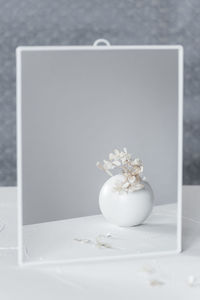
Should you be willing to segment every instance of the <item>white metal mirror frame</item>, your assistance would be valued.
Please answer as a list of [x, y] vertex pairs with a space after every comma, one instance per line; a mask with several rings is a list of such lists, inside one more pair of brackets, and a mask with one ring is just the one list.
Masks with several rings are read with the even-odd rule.
[[[18, 263], [22, 266], [54, 263], [57, 264], [69, 262], [75, 262], [107, 260], [112, 260], [137, 257], [143, 257], [167, 255], [178, 253], [180, 253], [182, 249], [182, 164], [183, 126], [183, 47], [178, 45], [172, 45], [168, 46], [160, 45], [153, 45], [121, 46], [111, 46], [110, 42], [104, 39], [97, 39], [92, 46], [28, 46], [18, 47], [16, 50], [16, 79], [17, 107], [17, 180], [18, 186], [17, 191], [18, 213]], [[125, 50], [129, 49], [148, 50], [178, 50], [178, 72], [179, 76], [178, 97], [178, 163], [177, 182], [178, 186], [177, 193], [177, 248], [171, 251], [167, 251], [139, 254], [121, 255], [113, 257], [107, 257], [67, 260], [44, 262], [37, 262], [23, 263], [23, 238], [22, 231], [23, 227], [22, 204], [22, 155], [22, 127], [21, 120], [22, 114], [21, 101], [22, 93], [21, 78], [22, 74], [21, 65], [21, 55], [23, 50], [30, 51], [44, 51], [75, 50], [85, 50], [100, 50]]]

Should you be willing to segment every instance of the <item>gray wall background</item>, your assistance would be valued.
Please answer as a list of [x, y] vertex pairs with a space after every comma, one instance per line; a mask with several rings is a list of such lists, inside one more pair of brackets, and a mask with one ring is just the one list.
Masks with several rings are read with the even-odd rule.
[[109, 0], [19, 0], [0, 0], [0, 185], [11, 186], [16, 184], [16, 120], [15, 79], [15, 48], [20, 45], [85, 45], [92, 44], [95, 39], [102, 37], [107, 39], [113, 44], [183, 44], [185, 53], [184, 132], [184, 184], [200, 184], [200, 98], [200, 0], [131, 0], [127, 1]]

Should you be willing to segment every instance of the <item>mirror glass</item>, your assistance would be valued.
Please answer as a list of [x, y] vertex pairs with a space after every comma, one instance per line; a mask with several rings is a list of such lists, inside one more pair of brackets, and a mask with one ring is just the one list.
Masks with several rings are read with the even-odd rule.
[[[19, 215], [20, 219], [19, 223], [20, 261], [24, 263], [35, 263], [112, 258], [175, 252], [179, 243], [177, 236], [179, 225], [177, 206], [180, 193], [181, 175], [181, 168], [179, 164], [180, 144], [180, 48], [175, 46], [170, 47], [136, 47], [132, 46], [122, 47], [22, 47], [17, 49], [18, 129], [18, 153]], [[99, 207], [99, 193], [104, 183], [109, 179], [109, 175], [96, 167], [97, 160], [105, 167], [103, 160], [109, 161], [109, 153], [125, 155], [126, 151], [132, 154], [133, 162], [136, 157], [142, 160], [143, 170], [141, 182], [142, 187], [132, 191], [115, 191], [116, 201], [110, 203], [114, 192], [103, 195], [101, 211]], [[153, 207], [144, 219], [131, 223], [132, 218], [137, 218], [144, 213], [140, 203], [134, 207], [135, 195], [140, 195], [143, 202], [147, 181], [150, 185], [153, 199]], [[121, 220], [117, 213], [125, 212]], [[116, 167], [112, 172], [116, 175], [118, 171]], [[144, 204], [144, 210], [151, 204]]]

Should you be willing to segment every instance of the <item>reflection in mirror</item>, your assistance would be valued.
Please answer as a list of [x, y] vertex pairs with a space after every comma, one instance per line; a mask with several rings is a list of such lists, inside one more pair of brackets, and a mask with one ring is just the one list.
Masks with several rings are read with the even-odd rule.
[[106, 47], [22, 47], [17, 50], [18, 84], [18, 171], [20, 210], [20, 260], [24, 263], [37, 263], [131, 256], [136, 256], [177, 251], [177, 228], [180, 233], [180, 222], [177, 218], [177, 202], [180, 197], [181, 173], [180, 160], [181, 153], [180, 146], [181, 122], [180, 61], [181, 48], [177, 46], [167, 47]]

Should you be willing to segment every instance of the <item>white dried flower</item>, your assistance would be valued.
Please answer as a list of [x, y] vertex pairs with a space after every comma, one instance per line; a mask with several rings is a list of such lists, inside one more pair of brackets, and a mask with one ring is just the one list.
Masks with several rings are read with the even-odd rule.
[[115, 160], [115, 155], [112, 153], [110, 153], [109, 156], [109, 160], [112, 160], [110, 161]]
[[136, 179], [135, 175], [134, 175], [130, 177], [129, 180], [130, 183], [134, 183], [136, 180]]
[[103, 167], [108, 170], [111, 169], [115, 168], [114, 167], [113, 164], [109, 161], [104, 160], [104, 163]]
[[137, 158], [133, 160], [132, 163], [133, 165], [142, 166], [142, 161], [138, 158]]
[[120, 161], [113, 161], [113, 164], [116, 166], [120, 166], [121, 165]]
[[112, 234], [110, 233], [105, 234], [107, 235], [103, 234], [99, 234], [95, 239], [77, 238], [74, 238], [74, 241], [78, 242], [82, 244], [88, 244], [99, 248], [100, 249], [106, 249], [104, 248], [110, 249], [114, 249], [111, 244], [107, 243], [107, 241], [106, 241], [109, 237], [109, 240], [112, 236]]
[[120, 158], [122, 162], [122, 164], [127, 164], [131, 159], [131, 155], [127, 153], [121, 152], [120, 157]]
[[144, 184], [141, 184], [141, 179], [140, 175], [143, 171], [143, 166], [142, 161], [138, 158], [132, 159], [131, 154], [128, 153], [126, 148], [123, 148], [123, 151], [118, 151], [120, 150], [116, 149], [111, 153], [109, 155], [109, 160], [104, 160], [102, 166], [98, 161], [96, 166], [100, 169], [105, 171], [109, 176], [113, 176], [110, 170], [120, 167], [122, 172], [124, 176], [124, 181], [120, 182], [115, 185], [114, 190], [120, 193], [121, 192], [133, 192], [140, 189], [144, 188]]
[[125, 189], [130, 186], [130, 183], [128, 182], [126, 182], [121, 186]]

